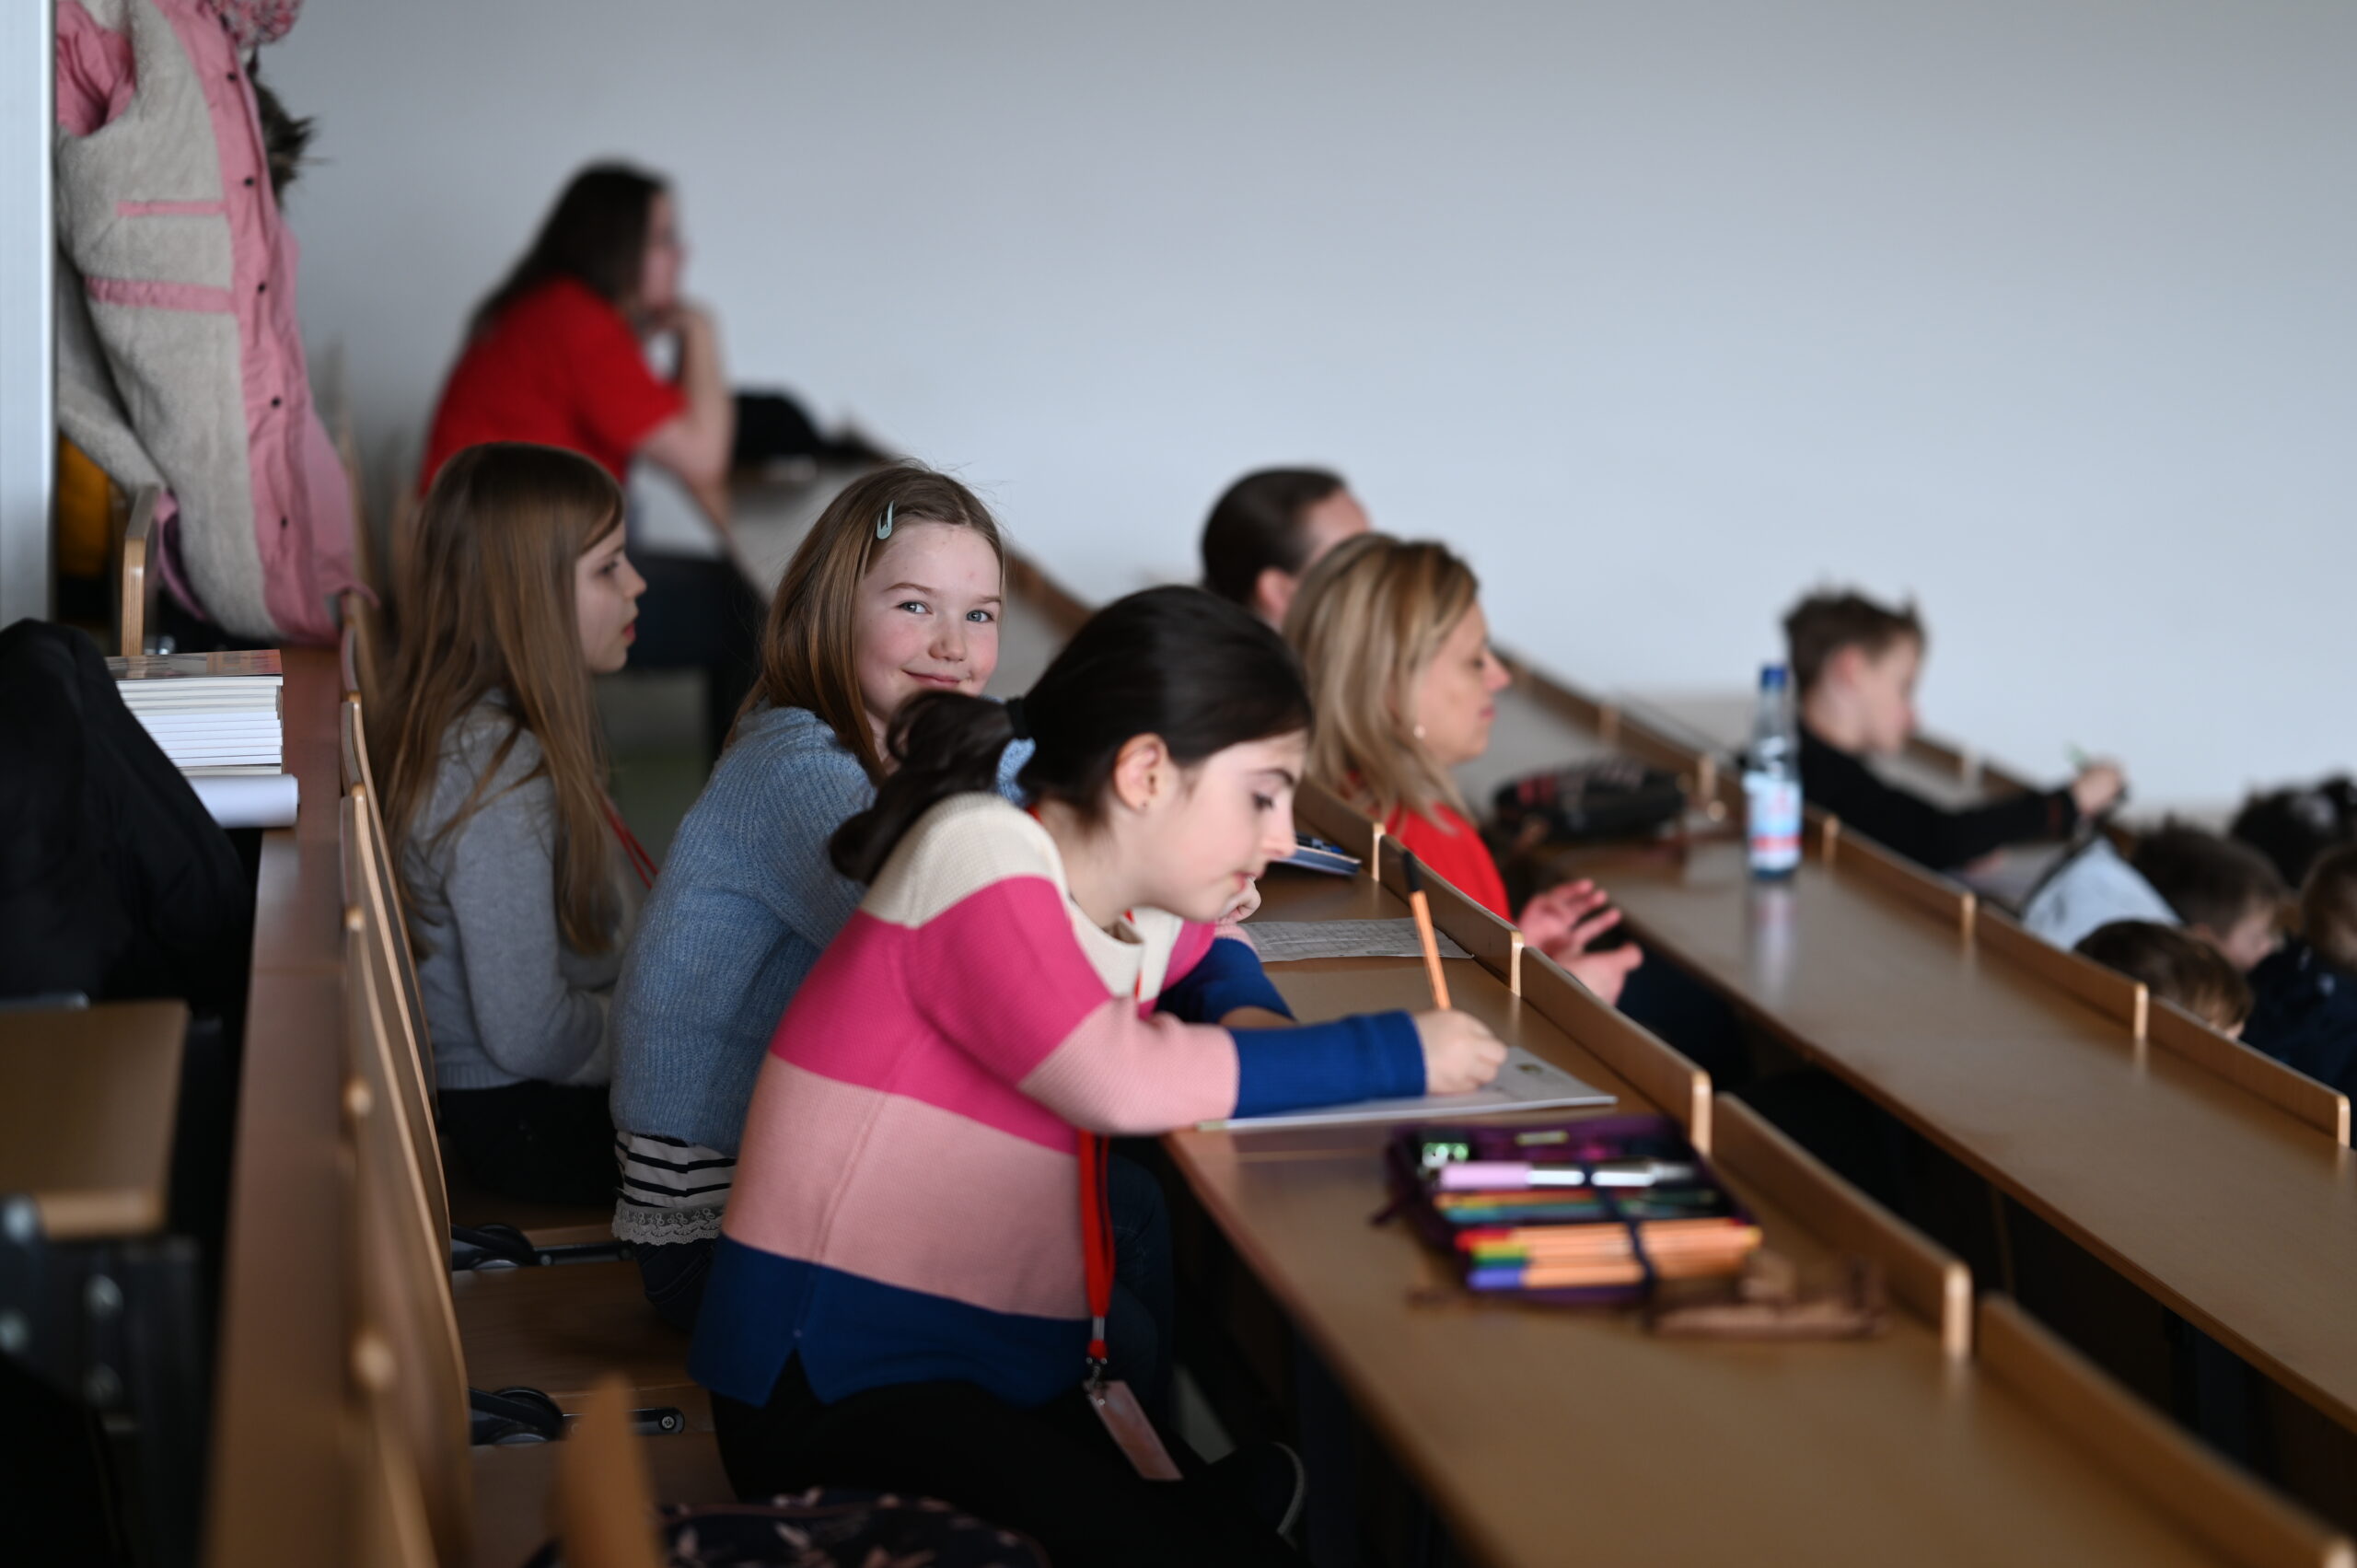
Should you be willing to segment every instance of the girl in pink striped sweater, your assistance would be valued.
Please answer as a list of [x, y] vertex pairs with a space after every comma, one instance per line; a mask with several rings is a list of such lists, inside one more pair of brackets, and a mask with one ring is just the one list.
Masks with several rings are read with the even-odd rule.
[[[1080, 1214], [1082, 1133], [1147, 1134], [1240, 1113], [1365, 1098], [1471, 1089], [1494, 1074], [1504, 1049], [1477, 1020], [1457, 1013], [1381, 1014], [1295, 1028], [1248, 945], [1216, 936], [1213, 923], [1247, 883], [1292, 845], [1292, 802], [1311, 714], [1296, 663], [1275, 634], [1242, 610], [1192, 588], [1132, 595], [1090, 620], [1027, 697], [1004, 706], [951, 693], [921, 695], [900, 710], [889, 738], [899, 767], [834, 840], [836, 863], [870, 892], [805, 981], [777, 1028], [752, 1101], [691, 1366], [710, 1390], [731, 1481], [748, 1496], [823, 1482], [932, 1494], [1038, 1538], [1059, 1564], [1288, 1561], [1282, 1544], [1193, 1482], [1144, 1482], [1109, 1437], [1085, 1389], [1091, 1338]], [[1019, 780], [1036, 806], [1028, 814], [992, 792], [999, 752], [1019, 735], [1037, 746]]]

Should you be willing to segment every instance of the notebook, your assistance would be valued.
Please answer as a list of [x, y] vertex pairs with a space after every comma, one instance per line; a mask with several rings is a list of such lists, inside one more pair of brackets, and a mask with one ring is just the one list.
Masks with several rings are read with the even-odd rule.
[[1615, 1098], [1519, 1047], [1510, 1047], [1504, 1063], [1492, 1085], [1472, 1093], [1359, 1101], [1210, 1121], [1199, 1125], [1204, 1131], [1237, 1131], [1466, 1117], [1508, 1111], [1610, 1106]]

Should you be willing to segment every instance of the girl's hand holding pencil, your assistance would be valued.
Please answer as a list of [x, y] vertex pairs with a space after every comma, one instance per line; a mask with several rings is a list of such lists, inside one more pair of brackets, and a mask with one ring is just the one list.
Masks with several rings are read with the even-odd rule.
[[1416, 923], [1436, 1010], [1416, 1015], [1414, 1020], [1423, 1050], [1427, 1094], [1467, 1093], [1488, 1085], [1496, 1075], [1505, 1058], [1505, 1049], [1487, 1027], [1472, 1017], [1453, 1010], [1431, 913], [1417, 861], [1411, 853], [1402, 861], [1411, 908]]
[[1505, 1061], [1506, 1048], [1480, 1020], [1455, 1010], [1436, 1010], [1415, 1014], [1412, 1020], [1422, 1046], [1427, 1094], [1468, 1093], [1491, 1084]]

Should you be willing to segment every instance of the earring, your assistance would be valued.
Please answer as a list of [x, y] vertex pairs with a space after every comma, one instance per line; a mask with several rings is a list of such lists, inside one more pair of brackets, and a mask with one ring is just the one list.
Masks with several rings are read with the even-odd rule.
[[1426, 738], [1426, 729], [1422, 725], [1419, 724], [1413, 726], [1412, 732], [1415, 738], [1421, 740]]

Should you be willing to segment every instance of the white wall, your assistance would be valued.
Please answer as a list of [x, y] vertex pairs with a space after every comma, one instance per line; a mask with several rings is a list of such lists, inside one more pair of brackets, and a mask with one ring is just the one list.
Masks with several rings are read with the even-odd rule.
[[321, 134], [294, 203], [310, 337], [346, 343], [365, 431], [422, 424], [468, 308], [513, 258], [575, 165], [623, 153], [677, 176], [691, 247], [690, 287], [716, 304], [739, 381], [784, 381], [984, 487], [1028, 550], [1092, 596], [1190, 571], [1195, 525], [1228, 477], [1271, 460], [1338, 464], [1392, 531], [1445, 535], [1475, 557], [1501, 637], [1583, 682], [1622, 689], [1741, 683], [1798, 589], [1833, 576], [1924, 599], [1934, 626], [1929, 720], [2034, 770], [2061, 770], [2069, 741], [2129, 758], [2143, 800], [2223, 800], [2248, 781], [2357, 762], [2357, 9], [2339, 0], [1671, 0], [1388, 11], [1231, 3], [784, 5], [770, 0], [314, 0], [264, 72]]

